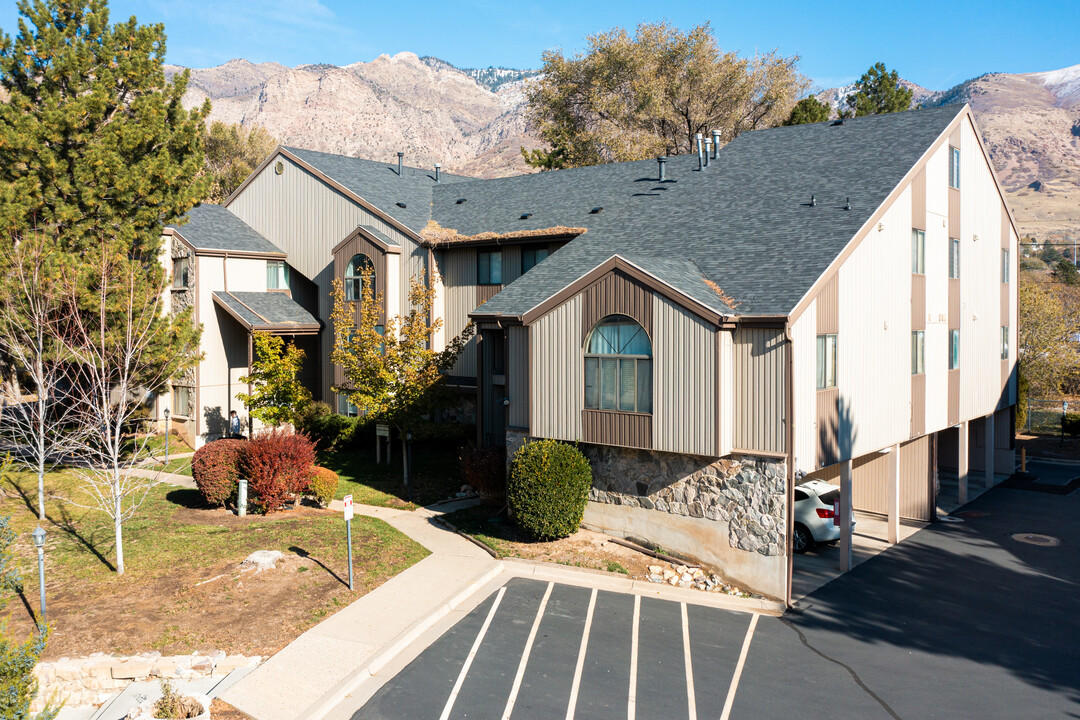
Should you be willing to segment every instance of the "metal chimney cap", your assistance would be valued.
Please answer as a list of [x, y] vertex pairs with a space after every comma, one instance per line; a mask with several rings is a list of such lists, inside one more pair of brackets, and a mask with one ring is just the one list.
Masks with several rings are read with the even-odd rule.
[[436, 162], [434, 165], [435, 168], [438, 169], [442, 167], [441, 164]]
[[400, 151], [399, 151], [395, 154], [397, 154], [397, 157], [401, 158], [404, 156], [404, 152]]

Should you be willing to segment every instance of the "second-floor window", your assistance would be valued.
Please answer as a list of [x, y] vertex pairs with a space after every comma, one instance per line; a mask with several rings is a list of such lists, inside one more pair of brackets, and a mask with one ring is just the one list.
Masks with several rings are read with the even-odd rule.
[[948, 369], [954, 370], [959, 368], [960, 350], [959, 346], [960, 342], [960, 333], [959, 329], [951, 329], [949, 332], [949, 345], [948, 350], [949, 354], [948, 363]]
[[1009, 356], [1009, 326], [1001, 326], [1001, 341], [1000, 358], [1003, 360], [1008, 360]]
[[287, 264], [283, 261], [267, 261], [267, 289], [274, 290], [285, 290], [290, 288], [289, 281], [289, 269]]
[[521, 273], [524, 274], [548, 257], [548, 249], [546, 245], [545, 246], [523, 247], [521, 253]]
[[1008, 249], [1002, 249], [1001, 254], [1001, 283], [1008, 283], [1010, 276], [1010, 253]]
[[344, 281], [345, 296], [347, 301], [359, 301], [363, 299], [364, 281], [365, 275], [373, 282], [375, 278], [375, 271], [374, 264], [368, 256], [363, 254], [357, 254], [351, 260], [346, 269]]
[[960, 189], [960, 152], [959, 148], [950, 146], [949, 151], [949, 188]]
[[837, 335], [833, 334], [817, 335], [817, 379], [816, 386], [818, 390], [836, 387], [837, 381]]
[[645, 330], [634, 320], [626, 316], [612, 315], [601, 320], [592, 330], [586, 343], [584, 360], [585, 380], [585, 407], [591, 409], [611, 410], [627, 412], [651, 413], [652, 393], [652, 363], [651, 342]]
[[494, 250], [490, 251], [478, 251], [477, 256], [477, 272], [478, 284], [483, 285], [497, 285], [502, 283], [502, 255], [501, 250]]
[[958, 238], [949, 238], [949, 279], [958, 279], [960, 276], [960, 242]]
[[173, 260], [173, 288], [190, 288], [190, 259], [187, 257], [181, 257]]
[[912, 274], [925, 274], [925, 231], [912, 228]]
[[912, 366], [911, 371], [913, 375], [923, 374], [925, 371], [924, 361], [925, 355], [925, 332], [921, 331], [912, 331]]

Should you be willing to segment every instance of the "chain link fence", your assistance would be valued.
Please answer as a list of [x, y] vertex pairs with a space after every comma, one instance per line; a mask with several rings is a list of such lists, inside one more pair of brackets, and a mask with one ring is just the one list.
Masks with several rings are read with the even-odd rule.
[[1029, 398], [1027, 402], [1027, 422], [1024, 429], [1028, 434], [1061, 434], [1063, 427], [1063, 421], [1068, 414], [1080, 413], [1080, 402], [1073, 402], [1070, 407], [1069, 401]]

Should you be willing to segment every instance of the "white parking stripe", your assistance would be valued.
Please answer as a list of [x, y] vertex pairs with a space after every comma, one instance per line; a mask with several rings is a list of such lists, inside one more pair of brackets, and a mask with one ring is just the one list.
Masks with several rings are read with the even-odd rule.
[[550, 596], [554, 586], [554, 582], [549, 582], [537, 612], [524, 649], [506, 706], [502, 715], [502, 720], [509, 720], [511, 714], [519, 692], [533, 644]]
[[682, 630], [684, 650], [684, 662], [687, 686], [688, 708], [688, 720], [697, 720], [695, 692], [692, 669], [688, 615], [686, 603], [681, 603]]
[[628, 698], [628, 720], [636, 720], [636, 715], [637, 665], [638, 658], [639, 626], [641, 595], [635, 595], [631, 641], [631, 655], [630, 674]]
[[737, 688], [749, 649], [754, 631], [759, 617], [759, 615], [753, 613], [749, 625], [731, 683], [721, 716], [719, 720], [728, 720], [731, 712]]
[[505, 585], [499, 590], [492, 606], [463, 665], [450, 695], [447, 700], [439, 720], [448, 720], [454, 704], [469, 670], [487, 631], [506, 591]]
[[569, 698], [566, 720], [574, 720], [576, 706], [591, 627], [598, 592], [595, 587], [592, 590], [581, 641], [571, 690]]

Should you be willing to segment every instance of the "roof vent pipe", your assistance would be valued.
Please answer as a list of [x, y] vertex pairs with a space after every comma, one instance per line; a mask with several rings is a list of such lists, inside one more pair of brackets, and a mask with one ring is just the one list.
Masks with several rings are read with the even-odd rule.
[[400, 178], [403, 173], [403, 160], [404, 152], [397, 152], [398, 166], [398, 174]]
[[658, 174], [660, 182], [664, 182], [667, 180], [666, 175], [666, 164], [668, 160], [668, 157], [664, 156], [657, 157], [658, 167]]
[[710, 159], [710, 155], [712, 152], [713, 142], [709, 139], [705, 139], [704, 166], [708, 167]]
[[435, 178], [435, 182], [438, 183], [440, 182], [440, 174], [441, 166], [438, 162], [434, 164]]
[[718, 130], [712, 130], [712, 159], [717, 159], [720, 145], [720, 140], [721, 132]]
[[696, 133], [695, 136], [697, 156], [698, 156], [698, 169], [701, 170], [704, 164], [703, 153], [703, 138], [702, 133]]

